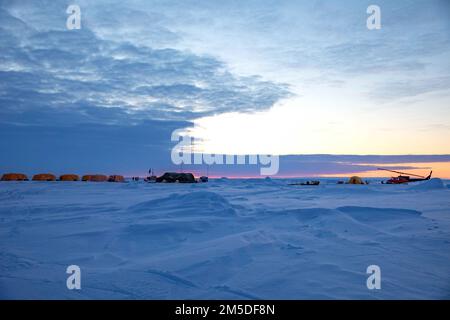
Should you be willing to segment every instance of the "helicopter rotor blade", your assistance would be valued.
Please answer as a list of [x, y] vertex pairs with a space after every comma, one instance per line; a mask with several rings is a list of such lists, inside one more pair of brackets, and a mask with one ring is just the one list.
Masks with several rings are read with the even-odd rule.
[[417, 177], [421, 178], [425, 178], [426, 177], [418, 175], [402, 172], [401, 172], [393, 170], [386, 169], [382, 168], [378, 168], [378, 170], [382, 170], [396, 173], [405, 175]]

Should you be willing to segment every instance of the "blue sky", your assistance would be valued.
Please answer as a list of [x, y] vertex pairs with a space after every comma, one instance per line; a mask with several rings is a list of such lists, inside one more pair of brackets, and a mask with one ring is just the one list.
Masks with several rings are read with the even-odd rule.
[[[170, 140], [171, 131], [187, 127], [198, 139], [202, 151], [224, 153], [325, 154], [435, 154], [450, 154], [450, 4], [446, 1], [192, 1], [0, 1], [0, 149], [0, 171], [104, 172], [143, 173], [149, 167], [171, 170], [170, 151], [174, 144]], [[326, 157], [309, 172], [301, 161], [293, 163], [286, 161], [285, 172], [325, 173], [342, 172], [342, 159]], [[369, 31], [366, 27], [366, 8], [371, 4], [380, 5], [382, 15], [382, 29]], [[78, 4], [81, 9], [81, 30], [66, 30], [66, 10], [69, 4]]]

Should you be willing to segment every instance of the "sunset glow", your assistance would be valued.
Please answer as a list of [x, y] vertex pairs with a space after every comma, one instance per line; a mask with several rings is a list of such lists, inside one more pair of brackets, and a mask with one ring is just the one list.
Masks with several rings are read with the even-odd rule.
[[[374, 164], [369, 164], [372, 166], [376, 166], [382, 168], [388, 169], [392, 168], [392, 170], [397, 171], [414, 174], [416, 175], [427, 176], [432, 169], [433, 173], [433, 177], [438, 177], [444, 179], [450, 179], [450, 162], [429, 162], [427, 163], [416, 163]], [[369, 170], [371, 171], [357, 172], [352, 172], [336, 174], [329, 174], [331, 175], [324, 174], [319, 176], [324, 177], [347, 177], [352, 174], [363, 177], [377, 177], [382, 178], [395, 177], [399, 175], [395, 173], [382, 170]], [[395, 169], [398, 167], [412, 167], [405, 169]], [[364, 165], [363, 163], [358, 165]]]

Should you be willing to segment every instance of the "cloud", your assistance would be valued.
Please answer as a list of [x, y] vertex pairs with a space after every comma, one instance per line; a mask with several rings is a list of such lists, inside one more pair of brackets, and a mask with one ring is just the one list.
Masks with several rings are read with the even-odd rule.
[[[30, 12], [23, 17], [32, 17], [34, 27], [28, 26], [26, 21], [13, 16], [7, 10], [1, 9], [1, 15], [6, 18], [0, 24], [0, 33], [2, 40], [0, 58], [2, 62], [1, 70], [0, 99], [3, 114], [2, 121], [7, 122], [18, 113], [22, 115], [40, 110], [43, 116], [48, 112], [73, 112], [74, 119], [81, 120], [86, 113], [89, 107], [95, 108], [124, 109], [123, 113], [111, 112], [111, 116], [120, 114], [122, 120], [127, 123], [126, 115], [134, 121], [140, 117], [144, 119], [189, 120], [197, 117], [232, 111], [246, 112], [270, 108], [273, 104], [289, 94], [288, 88], [284, 85], [261, 80], [257, 77], [243, 77], [235, 76], [227, 70], [227, 66], [213, 57], [201, 56], [175, 49], [156, 49], [121, 40], [113, 41], [99, 38], [97, 34], [85, 26], [80, 30], [67, 30], [42, 28], [36, 32], [36, 16]], [[104, 25], [109, 26], [115, 23], [106, 10]], [[144, 21], [147, 16], [137, 14], [137, 21]], [[16, 5], [10, 11], [20, 12]], [[25, 8], [30, 11], [33, 7], [26, 4]], [[40, 22], [45, 25], [48, 18]], [[13, 21], [16, 27], [10, 27]], [[22, 120], [28, 119], [23, 115]]]
[[[0, 149], [9, 151], [0, 154], [0, 170], [49, 171], [110, 171], [115, 169], [128, 173], [152, 166], [171, 169], [170, 150], [173, 145], [170, 139], [173, 130], [192, 126], [191, 120], [203, 116], [233, 111], [248, 112], [266, 109], [290, 94], [286, 85], [261, 80], [256, 76], [237, 76], [229, 71], [226, 64], [211, 56], [200, 55], [164, 46], [179, 40], [180, 36], [162, 25], [168, 21], [163, 16], [129, 8], [116, 2], [98, 7], [86, 3], [82, 10], [82, 30], [65, 30], [67, 1], [41, 1], [0, 1]], [[146, 32], [146, 41], [138, 36]], [[148, 21], [153, 29], [149, 34]]]
[[435, 92], [444, 91], [450, 94], [450, 76], [438, 76], [436, 77], [432, 77], [428, 79], [420, 79], [398, 80], [396, 81], [392, 80], [386, 83], [380, 83], [375, 87], [371, 93], [372, 97], [380, 101], [388, 102], [394, 99], [405, 98], [410, 98], [424, 94]]
[[[378, 84], [402, 81], [438, 80], [447, 75], [450, 68], [450, 34], [449, 3], [437, 0], [391, 1], [380, 0], [376, 3], [381, 7], [382, 30], [371, 31], [366, 28], [367, 8], [373, 1], [282, 1], [265, 0], [260, 1], [211, 1], [200, 6], [194, 1], [182, 1], [175, 10], [177, 18], [171, 24], [171, 30], [183, 30], [185, 35], [180, 44], [201, 52], [212, 52], [220, 56], [242, 72], [257, 70], [266, 78], [286, 81], [297, 87], [300, 94], [311, 86], [311, 81], [319, 77], [322, 85], [334, 87], [336, 83], [365, 94], [367, 101], [373, 101], [374, 94], [381, 100], [385, 94]], [[391, 99], [403, 98], [402, 88], [396, 95], [394, 85], [389, 95]], [[169, 12], [173, 7], [158, 6], [158, 1], [156, 7]], [[363, 84], [358, 88], [354, 88], [359, 82]]]
[[91, 124], [85, 123], [78, 125], [57, 126], [50, 124], [37, 123], [33, 125], [21, 126], [4, 124], [0, 126], [0, 149], [4, 151], [0, 152], [0, 172], [21, 171], [30, 174], [41, 172], [53, 172], [58, 175], [67, 172], [73, 172], [81, 174], [91, 173], [118, 174], [145, 174], [149, 167], [154, 167], [159, 173], [164, 170], [175, 170], [170, 160], [170, 149], [172, 145], [170, 138], [171, 132], [178, 128], [191, 125], [190, 123], [181, 121], [168, 121], [146, 120], [137, 125], [123, 125]]

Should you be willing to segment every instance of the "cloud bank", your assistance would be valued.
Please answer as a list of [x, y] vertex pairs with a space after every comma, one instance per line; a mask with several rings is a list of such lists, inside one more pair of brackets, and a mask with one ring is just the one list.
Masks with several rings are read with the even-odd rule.
[[[297, 93], [291, 87], [306, 87], [318, 82], [337, 87], [343, 86], [349, 80], [373, 74], [373, 81], [361, 87], [370, 99], [382, 102], [427, 93], [448, 90], [450, 82], [448, 75], [450, 45], [449, 20], [434, 18], [445, 16], [444, 12], [434, 12], [449, 5], [444, 3], [421, 1], [402, 2], [398, 4], [382, 0], [384, 29], [382, 33], [368, 35], [360, 21], [365, 21], [365, 2], [291, 1], [281, 2], [273, 0], [257, 1], [138, 1], [77, 1], [82, 9], [82, 30], [66, 30], [66, 9], [72, 1], [26, 0], [22, 1], [4, 0], [0, 2], [0, 150], [0, 171], [17, 171], [118, 170], [129, 174], [141, 172], [149, 167], [173, 169], [170, 163], [171, 133], [174, 129], [190, 127], [194, 119], [231, 112], [250, 113], [269, 109], [278, 102]], [[342, 172], [342, 160], [318, 159], [315, 165], [325, 172]], [[414, 12], [418, 17], [404, 36], [403, 32]], [[316, 172], [312, 167], [303, 174]], [[294, 166], [288, 172], [300, 171]], [[289, 168], [289, 157], [284, 164]]]

